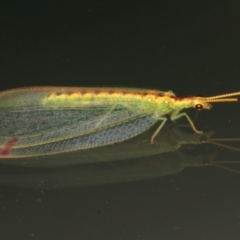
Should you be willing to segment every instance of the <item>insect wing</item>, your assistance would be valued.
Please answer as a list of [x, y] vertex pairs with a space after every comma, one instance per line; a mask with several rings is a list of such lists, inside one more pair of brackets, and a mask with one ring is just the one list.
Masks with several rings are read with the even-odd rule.
[[90, 132], [77, 137], [74, 137], [44, 144], [38, 144], [38, 145], [19, 148], [12, 148], [8, 156], [5, 155], [1, 157], [25, 157], [41, 155], [52, 154], [66, 152], [103, 146], [126, 140], [140, 134], [152, 126], [156, 122], [156, 118], [154, 114], [145, 114], [147, 115], [138, 116], [134, 118], [129, 119], [123, 122], [119, 122], [114, 125], [103, 128], [98, 129], [93, 132]]
[[113, 109], [105, 108], [55, 108], [45, 108], [41, 107], [35, 108], [12, 109], [8, 110], [4, 109], [0, 109], [0, 132], [1, 134], [0, 141], [1, 148], [11, 137], [18, 137], [18, 142], [15, 147], [24, 147], [48, 143], [76, 137], [87, 133], [96, 131], [99, 129], [113, 125], [136, 116], [136, 112], [122, 107], [115, 106]]

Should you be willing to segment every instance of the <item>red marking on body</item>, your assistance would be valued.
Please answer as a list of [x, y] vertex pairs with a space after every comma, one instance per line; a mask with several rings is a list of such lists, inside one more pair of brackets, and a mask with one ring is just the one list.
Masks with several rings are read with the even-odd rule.
[[8, 141], [0, 152], [0, 156], [8, 156], [10, 153], [14, 145], [17, 143], [18, 139], [17, 137], [14, 137]]

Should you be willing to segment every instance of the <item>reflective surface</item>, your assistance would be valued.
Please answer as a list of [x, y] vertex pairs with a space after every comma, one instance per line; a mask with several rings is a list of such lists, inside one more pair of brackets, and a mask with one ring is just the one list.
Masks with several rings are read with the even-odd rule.
[[[123, 143], [89, 150], [77, 151], [72, 153], [19, 159], [1, 159], [0, 168], [0, 205], [1, 239], [174, 239], [211, 239], [238, 240], [240, 236], [240, 199], [239, 192], [240, 182], [239, 121], [240, 103], [217, 104], [209, 111], [202, 111], [197, 114], [194, 110], [188, 112], [197, 128], [204, 131], [203, 137], [193, 133], [184, 119], [168, 124], [157, 137], [155, 145], [149, 145], [150, 137], [157, 125], [137, 137]], [[240, 22], [239, 12], [240, 6], [237, 1], [159, 2], [140, 1], [134, 4], [127, 1], [81, 1], [58, 5], [47, 2], [23, 4], [17, 1], [14, 5], [5, 5], [1, 14], [0, 62], [1, 90], [18, 87], [46, 85], [134, 87], [167, 90], [171, 90], [179, 96], [199, 95], [208, 96], [240, 90], [240, 79], [238, 59], [240, 54], [239, 35], [238, 31]]]
[[[194, 145], [207, 144], [213, 143], [218, 146], [218, 139], [211, 140], [210, 135], [213, 133], [207, 132], [202, 135], [184, 132], [179, 127], [173, 126], [165, 128], [163, 132], [157, 136], [155, 144], [149, 144], [149, 137], [153, 134], [149, 131], [139, 136], [127, 141], [117, 144], [105, 147], [79, 151], [71, 153], [62, 154], [29, 159], [2, 159], [1, 163], [7, 165], [2, 174], [0, 180], [3, 185], [37, 188], [45, 190], [47, 189], [70, 188], [80, 186], [93, 186], [126, 182], [138, 181], [157, 178], [169, 175], [177, 174], [188, 167], [194, 167], [213, 166], [221, 168], [231, 172], [240, 173], [240, 160], [226, 160], [228, 161], [218, 160], [219, 156], [215, 153], [199, 154], [197, 157], [194, 153], [195, 148]], [[233, 141], [240, 142], [240, 138], [235, 139], [220, 139], [223, 141]], [[184, 146], [190, 146], [194, 149], [190, 151], [184, 150]], [[20, 166], [15, 168], [8, 166], [10, 164]], [[234, 149], [240, 153], [240, 148]], [[37, 169], [31, 169], [31, 174], [29, 171], [29, 167]], [[12, 168], [16, 172], [11, 174]], [[227, 149], [230, 145], [224, 145]], [[26, 168], [25, 171], [22, 166]]]

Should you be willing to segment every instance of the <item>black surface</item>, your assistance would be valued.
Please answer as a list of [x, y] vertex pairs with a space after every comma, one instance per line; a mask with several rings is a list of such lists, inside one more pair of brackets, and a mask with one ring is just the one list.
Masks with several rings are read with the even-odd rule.
[[[240, 90], [240, 75], [239, 71], [240, 41], [239, 33], [240, 17], [240, 1], [147, 1], [102, 0], [98, 1], [15, 1], [0, 3], [0, 90], [32, 85], [137, 87], [174, 91], [178, 96], [199, 95], [208, 96]], [[37, 169], [1, 165], [0, 214], [0, 239], [45, 239], [106, 239], [114, 239], [209, 240], [240, 240], [240, 174], [211, 166], [198, 168], [189, 167], [177, 174], [130, 182], [109, 183], [100, 185], [63, 187], [59, 184], [54, 188], [31, 188], [3, 183], [4, 175], [24, 174], [38, 174], [45, 181], [45, 174], [52, 173], [52, 169]], [[239, 103], [219, 103], [210, 111], [201, 111], [196, 121], [196, 127], [214, 130], [219, 137], [240, 137], [239, 124]], [[239, 152], [206, 144], [183, 149], [180, 154], [191, 154], [193, 162], [200, 156], [208, 154], [216, 154], [216, 158], [226, 161], [240, 160]], [[145, 161], [152, 161], [154, 157], [148, 157]], [[89, 178], [95, 175], [93, 171]], [[115, 163], [111, 163], [114, 170]]]

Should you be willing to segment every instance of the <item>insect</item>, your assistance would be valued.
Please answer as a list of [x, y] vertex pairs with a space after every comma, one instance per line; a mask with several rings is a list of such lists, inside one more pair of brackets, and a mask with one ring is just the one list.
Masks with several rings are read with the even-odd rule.
[[232, 93], [209, 97], [195, 97], [177, 98], [172, 91], [161, 91], [134, 89], [116, 88], [95, 88], [61, 87], [31, 87], [4, 91], [0, 93], [0, 157], [24, 157], [59, 153], [102, 146], [124, 141], [140, 134], [148, 129], [157, 122], [161, 122], [159, 126], [150, 139], [150, 143], [154, 144], [154, 139], [167, 121], [166, 115], [170, 114], [170, 119], [175, 120], [185, 116], [194, 132], [201, 134], [202, 132], [197, 130], [189, 116], [181, 110], [192, 107], [198, 110], [211, 108], [210, 102], [232, 102], [238, 100], [232, 96], [239, 96], [240, 92]]

